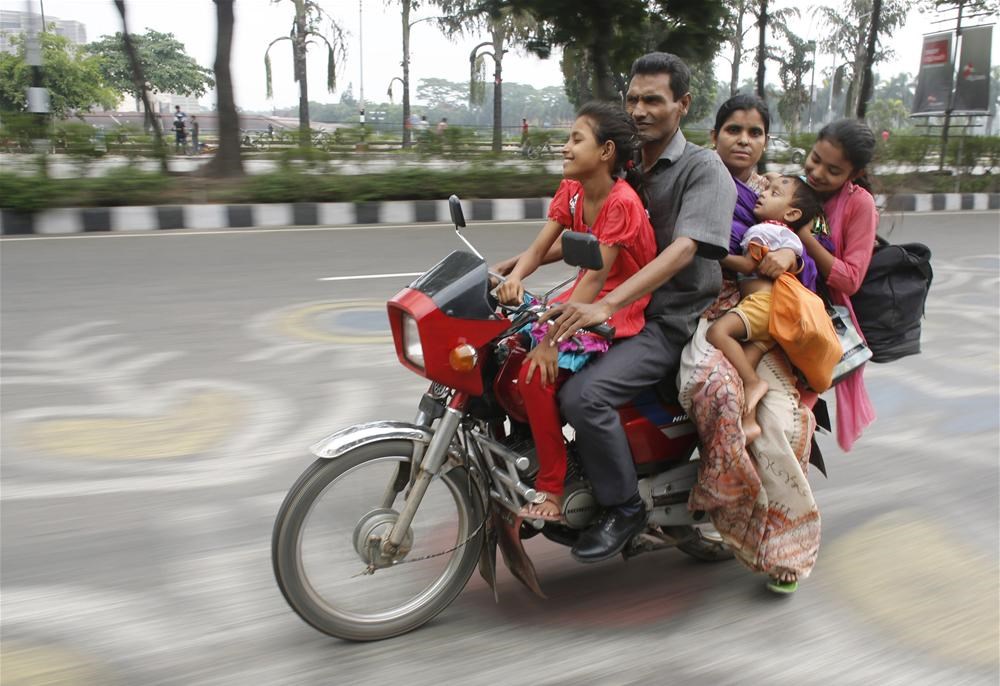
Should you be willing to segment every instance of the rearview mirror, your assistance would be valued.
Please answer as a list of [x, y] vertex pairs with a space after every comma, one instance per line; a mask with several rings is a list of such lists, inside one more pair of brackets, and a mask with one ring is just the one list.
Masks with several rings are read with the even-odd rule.
[[452, 221], [456, 228], [464, 228], [466, 225], [462, 207], [459, 198], [454, 194], [449, 197], [449, 208]]
[[604, 266], [599, 243], [596, 237], [591, 234], [566, 230], [562, 235], [561, 243], [562, 247], [563, 261], [572, 266], [592, 270], [599, 270]]

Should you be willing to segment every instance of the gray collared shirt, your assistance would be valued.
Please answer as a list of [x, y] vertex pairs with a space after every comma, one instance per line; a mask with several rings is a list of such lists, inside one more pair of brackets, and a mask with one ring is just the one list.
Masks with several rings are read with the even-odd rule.
[[697, 241], [698, 253], [691, 263], [655, 291], [646, 310], [646, 318], [676, 330], [686, 338], [692, 336], [699, 317], [718, 295], [722, 282], [719, 260], [728, 254], [733, 213], [736, 200], [736, 189], [730, 174], [716, 153], [687, 142], [679, 129], [654, 165], [645, 174], [644, 185], [649, 204], [648, 209], [658, 248], [661, 252], [677, 238], [685, 236]]

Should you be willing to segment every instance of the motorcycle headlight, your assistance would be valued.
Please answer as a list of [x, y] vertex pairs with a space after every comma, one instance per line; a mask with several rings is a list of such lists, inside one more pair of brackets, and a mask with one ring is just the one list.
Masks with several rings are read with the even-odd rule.
[[424, 366], [424, 357], [416, 320], [411, 316], [404, 314], [403, 316], [402, 343], [404, 356], [408, 361], [422, 369]]

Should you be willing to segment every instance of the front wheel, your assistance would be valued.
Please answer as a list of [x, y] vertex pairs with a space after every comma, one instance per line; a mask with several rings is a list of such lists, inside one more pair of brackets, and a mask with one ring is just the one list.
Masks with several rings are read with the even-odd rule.
[[432, 481], [398, 552], [390, 558], [370, 546], [388, 533], [403, 506], [413, 449], [411, 441], [388, 440], [362, 446], [334, 460], [320, 459], [313, 463], [292, 487], [281, 506], [273, 529], [272, 560], [277, 582], [292, 609], [312, 627], [338, 638], [363, 641], [388, 638], [414, 630], [442, 612], [459, 594], [476, 568], [484, 538], [484, 508], [466, 470], [455, 468]]

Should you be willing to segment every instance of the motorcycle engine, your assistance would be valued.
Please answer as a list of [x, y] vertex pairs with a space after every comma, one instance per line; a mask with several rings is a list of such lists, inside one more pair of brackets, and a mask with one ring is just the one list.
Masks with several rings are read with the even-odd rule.
[[587, 528], [593, 521], [599, 512], [599, 506], [588, 482], [582, 481], [574, 481], [566, 484], [563, 496], [563, 511], [567, 526], [577, 530]]

